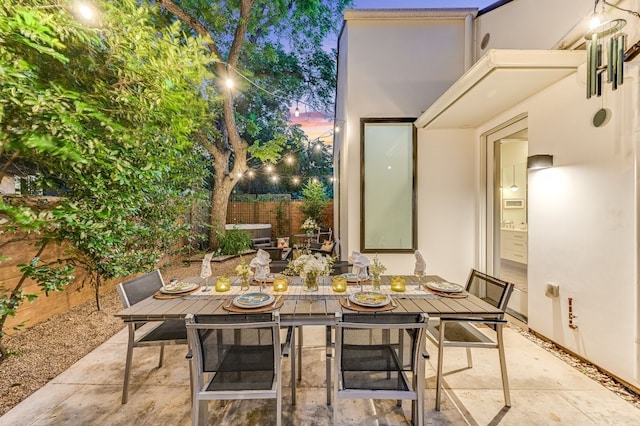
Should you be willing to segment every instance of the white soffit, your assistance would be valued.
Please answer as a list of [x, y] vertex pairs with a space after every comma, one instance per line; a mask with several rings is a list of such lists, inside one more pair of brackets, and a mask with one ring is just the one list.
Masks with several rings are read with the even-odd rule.
[[577, 67], [586, 61], [586, 51], [544, 50], [490, 50], [478, 61], [420, 116], [414, 123], [417, 128], [442, 129], [447, 128], [475, 128], [499, 114], [516, 105], [536, 93], [565, 77], [575, 72]]

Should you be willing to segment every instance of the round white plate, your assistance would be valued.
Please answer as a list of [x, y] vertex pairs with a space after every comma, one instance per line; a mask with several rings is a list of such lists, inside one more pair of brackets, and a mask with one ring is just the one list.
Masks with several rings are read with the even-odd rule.
[[[355, 283], [358, 281], [355, 273], [345, 273], [341, 275], [350, 283]], [[360, 278], [360, 281], [365, 281], [369, 279], [369, 277], [365, 278]]]
[[379, 307], [384, 306], [390, 303], [390, 300], [388, 296], [377, 292], [359, 292], [353, 294], [349, 296], [349, 300], [354, 303], [361, 306], [370, 307]]
[[461, 292], [465, 289], [461, 285], [447, 282], [435, 282], [431, 281], [426, 283], [426, 286], [431, 289], [434, 290], [447, 293], [456, 293]]
[[190, 291], [195, 289], [200, 285], [196, 283], [178, 282], [175, 283], [171, 283], [166, 285], [160, 289], [160, 292], [166, 294], [176, 294]]
[[243, 308], [259, 308], [271, 304], [275, 300], [275, 296], [264, 293], [248, 293], [235, 297], [233, 300], [233, 304], [238, 307]]

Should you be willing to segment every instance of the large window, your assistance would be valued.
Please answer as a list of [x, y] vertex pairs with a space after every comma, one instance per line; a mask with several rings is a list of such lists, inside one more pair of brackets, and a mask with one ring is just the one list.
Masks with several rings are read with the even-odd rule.
[[361, 251], [366, 252], [411, 252], [415, 250], [416, 242], [415, 187], [415, 172], [416, 130], [413, 124], [415, 118], [399, 118], [395, 119], [361, 119]]

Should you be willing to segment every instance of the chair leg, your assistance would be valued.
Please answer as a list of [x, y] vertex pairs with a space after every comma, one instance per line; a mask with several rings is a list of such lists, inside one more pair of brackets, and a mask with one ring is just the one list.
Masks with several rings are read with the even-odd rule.
[[470, 347], [466, 347], [466, 352], [467, 358], [468, 368], [472, 368], [473, 366], [472, 358], [471, 349]]
[[505, 406], [511, 407], [510, 391], [507, 373], [506, 360], [504, 348], [503, 335], [503, 325], [498, 323], [497, 331], [498, 349], [500, 361], [503, 389], [505, 401]]
[[327, 325], [326, 330], [326, 379], [327, 405], [331, 405], [332, 380], [331, 379], [331, 360], [332, 356], [331, 351], [331, 327]]
[[445, 333], [445, 323], [441, 322], [439, 329], [438, 354], [437, 368], [436, 381], [436, 394], [435, 409], [440, 412], [441, 400], [442, 380], [443, 360], [443, 356]]
[[291, 367], [290, 381], [292, 396], [291, 394], [292, 401], [292, 405], [296, 405], [296, 354], [297, 350], [296, 345], [296, 334], [294, 329], [291, 335], [290, 359]]
[[163, 366], [164, 348], [164, 344], [161, 344], [160, 347], [160, 352], [158, 368], [160, 368]]
[[298, 381], [301, 381], [302, 377], [302, 357], [303, 335], [303, 328], [302, 326], [298, 326], [298, 366], [297, 376]]
[[123, 385], [122, 404], [126, 404], [128, 401], [128, 389], [132, 359], [133, 350], [134, 344], [135, 332], [132, 325], [129, 325], [129, 339], [127, 349], [125, 365], [124, 380]]
[[192, 426], [206, 426], [208, 422], [208, 400], [198, 400], [194, 399], [192, 406]]

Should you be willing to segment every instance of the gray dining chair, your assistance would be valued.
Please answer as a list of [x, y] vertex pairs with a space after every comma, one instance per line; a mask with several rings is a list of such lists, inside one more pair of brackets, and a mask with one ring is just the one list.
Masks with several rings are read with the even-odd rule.
[[192, 425], [207, 425], [209, 400], [276, 399], [276, 424], [281, 425], [282, 400], [281, 396], [282, 380], [281, 362], [283, 353], [280, 342], [280, 321], [278, 312], [264, 313], [225, 315], [189, 315], [185, 318], [190, 348], [190, 357], [193, 361], [194, 371], [192, 375]]
[[[123, 387], [122, 404], [126, 404], [128, 400], [128, 390], [134, 347], [160, 346], [158, 369], [163, 366], [164, 346], [175, 344], [187, 344], [187, 333], [183, 320], [168, 320], [159, 322], [128, 322], [128, 340]], [[128, 308], [155, 294], [165, 284], [159, 270], [155, 270], [139, 277], [119, 284], [116, 287], [124, 308]]]
[[370, 313], [338, 314], [335, 337], [335, 355], [333, 381], [333, 424], [340, 424], [338, 416], [338, 402], [342, 399], [385, 399], [398, 400], [398, 406], [405, 400], [412, 400], [412, 420], [414, 425], [423, 425], [424, 418], [425, 357], [429, 357], [424, 350], [426, 341], [424, 334], [428, 323], [428, 314], [394, 313]]
[[[466, 351], [468, 368], [473, 368], [471, 348], [493, 348], [498, 349], [505, 403], [507, 407], [511, 406], [509, 387], [503, 338], [503, 327], [508, 322], [504, 319], [488, 319], [480, 317], [444, 317], [430, 320], [426, 335], [438, 348], [435, 409], [440, 411], [443, 374], [443, 356], [445, 347], [465, 347]], [[491, 276], [472, 269], [466, 285], [466, 291], [478, 297], [493, 306], [497, 307], [504, 312], [513, 290], [514, 284]], [[484, 332], [478, 325], [487, 325], [495, 331], [495, 338]]]

